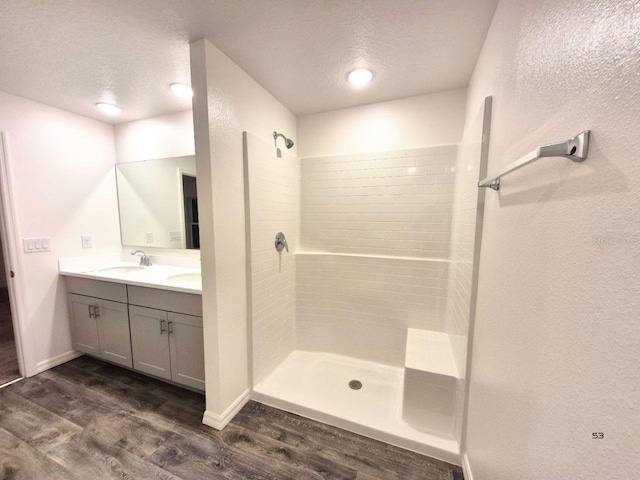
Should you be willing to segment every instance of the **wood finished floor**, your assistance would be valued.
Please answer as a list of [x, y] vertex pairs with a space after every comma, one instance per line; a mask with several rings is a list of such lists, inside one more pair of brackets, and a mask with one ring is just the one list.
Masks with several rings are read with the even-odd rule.
[[9, 300], [8, 289], [5, 287], [0, 287], [0, 385], [7, 383], [20, 377], [13, 327]]
[[304, 480], [309, 479], [462, 480], [462, 472], [458, 467], [253, 402], [249, 403], [221, 433], [200, 423], [205, 404], [203, 396], [88, 357], [82, 357], [64, 365], [6, 387], [0, 390], [0, 479], [58, 479], [62, 480], [91, 479], [235, 479]]

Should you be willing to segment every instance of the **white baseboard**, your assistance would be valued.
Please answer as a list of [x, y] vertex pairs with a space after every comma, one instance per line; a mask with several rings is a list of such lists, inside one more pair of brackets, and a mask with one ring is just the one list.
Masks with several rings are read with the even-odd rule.
[[72, 360], [79, 357], [83, 355], [83, 353], [73, 350], [64, 353], [43, 361], [37, 363], [37, 373], [41, 373], [47, 370]]
[[465, 480], [473, 480], [473, 477], [467, 454], [465, 453], [462, 458], [462, 468]]
[[250, 400], [250, 391], [247, 389], [244, 393], [237, 398], [221, 415], [215, 414], [207, 410], [204, 414], [202, 422], [206, 425], [214, 428], [218, 430], [222, 430], [244, 406]]

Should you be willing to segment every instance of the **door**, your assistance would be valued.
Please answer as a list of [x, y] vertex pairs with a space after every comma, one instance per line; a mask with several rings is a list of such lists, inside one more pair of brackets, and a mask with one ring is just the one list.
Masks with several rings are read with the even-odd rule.
[[171, 363], [172, 381], [201, 390], [205, 390], [204, 367], [204, 358], [203, 335], [202, 318], [193, 316], [168, 312], [168, 320], [169, 340], [171, 352]]
[[123, 366], [132, 367], [132, 359], [128, 309], [126, 304], [100, 299], [92, 299], [94, 306], [94, 316], [97, 321], [100, 349], [100, 357], [106, 360]]
[[169, 346], [167, 312], [158, 310], [134, 306], [129, 306], [132, 352], [133, 350], [133, 368], [160, 378], [171, 380], [171, 364]]
[[88, 297], [72, 294], [68, 295], [69, 308], [72, 325], [71, 331], [73, 348], [79, 351], [96, 356], [100, 356], [100, 348], [97, 322], [94, 316], [95, 309], [94, 306], [94, 299]]

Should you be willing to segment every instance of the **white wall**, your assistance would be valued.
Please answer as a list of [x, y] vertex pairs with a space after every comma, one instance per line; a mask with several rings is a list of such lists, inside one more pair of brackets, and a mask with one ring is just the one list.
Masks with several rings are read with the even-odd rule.
[[[247, 299], [243, 153], [242, 131], [246, 131], [267, 142], [273, 141], [272, 132], [276, 130], [296, 139], [296, 118], [255, 81], [207, 40], [198, 40], [191, 45], [191, 75], [194, 92], [194, 118], [202, 251], [204, 325], [207, 401], [205, 420], [212, 425], [219, 425], [228, 409], [249, 389], [247, 319]], [[295, 156], [295, 149], [290, 152]]]
[[465, 113], [466, 89], [454, 90], [328, 112], [298, 117], [298, 146], [299, 157], [311, 157], [329, 155], [340, 155], [414, 148], [436, 145], [458, 144], [462, 137]]
[[[623, 480], [637, 478], [640, 467], [640, 409], [638, 403], [640, 335], [637, 316], [640, 309], [640, 174], [638, 124], [640, 108], [638, 37], [640, 17], [636, 1], [540, 0], [533, 2], [501, 0], [470, 84], [468, 123], [486, 95], [494, 95], [494, 110], [488, 171], [495, 171], [541, 144], [563, 140], [588, 128], [594, 131], [588, 160], [579, 165], [563, 159], [542, 160], [504, 178], [499, 193], [487, 191], [472, 361], [466, 449], [474, 480], [609, 478]], [[604, 432], [604, 440], [592, 440], [592, 432]]]
[[141, 120], [118, 124], [114, 127], [115, 133], [115, 143], [117, 162], [122, 163], [162, 158], [186, 156], [195, 154], [193, 119], [193, 115], [191, 110], [173, 113]]
[[[296, 305], [296, 270], [294, 253], [298, 248], [300, 209], [300, 161], [285, 150], [278, 159], [274, 146], [248, 134], [246, 163], [248, 191], [251, 244], [250, 279], [250, 303], [252, 322], [253, 360], [253, 385], [259, 384], [294, 348]], [[274, 246], [274, 238], [280, 230], [285, 236], [290, 250], [278, 253]]]
[[[20, 320], [29, 326], [37, 360], [41, 368], [52, 358], [72, 351], [64, 281], [58, 274], [58, 259], [111, 252], [120, 250], [120, 241], [114, 168], [115, 160], [113, 126], [0, 92], [0, 131], [6, 132], [8, 159], [14, 196], [18, 245], [22, 246], [22, 238], [46, 236], [51, 237], [51, 252], [26, 254], [18, 252], [20, 265], [14, 268], [22, 277], [25, 317]], [[81, 235], [92, 235], [93, 249], [81, 249]]]

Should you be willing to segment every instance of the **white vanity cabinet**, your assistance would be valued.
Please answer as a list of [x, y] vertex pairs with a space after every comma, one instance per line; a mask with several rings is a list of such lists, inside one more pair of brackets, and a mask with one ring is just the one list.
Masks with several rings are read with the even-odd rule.
[[202, 317], [181, 314], [131, 305], [129, 309], [132, 347], [134, 360], [134, 369], [197, 389], [204, 390], [204, 354], [202, 324]]
[[74, 294], [69, 294], [69, 300], [72, 330], [73, 349], [84, 352], [123, 366], [132, 367], [132, 356], [130, 338], [128, 309], [126, 304], [102, 299]]

